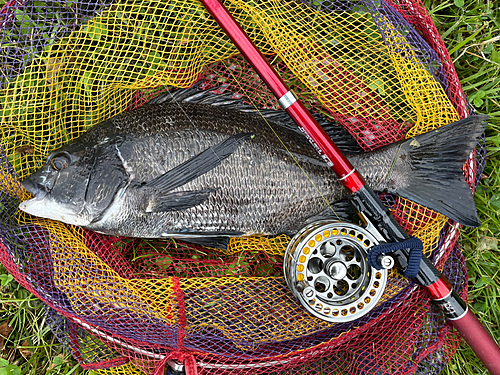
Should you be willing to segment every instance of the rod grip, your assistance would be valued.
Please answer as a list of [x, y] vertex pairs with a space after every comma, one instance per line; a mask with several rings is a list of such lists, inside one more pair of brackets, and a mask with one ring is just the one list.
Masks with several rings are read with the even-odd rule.
[[500, 375], [500, 349], [496, 342], [490, 335], [471, 311], [469, 309], [461, 318], [450, 321], [465, 340], [477, 356], [482, 362], [492, 375]]

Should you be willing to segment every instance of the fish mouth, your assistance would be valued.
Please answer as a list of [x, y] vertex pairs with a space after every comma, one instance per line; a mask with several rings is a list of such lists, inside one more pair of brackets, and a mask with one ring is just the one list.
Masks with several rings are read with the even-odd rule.
[[46, 187], [40, 184], [33, 181], [29, 178], [27, 178], [22, 182], [22, 186], [29, 192], [34, 195], [36, 200], [40, 200], [42, 199], [46, 196], [49, 191]]

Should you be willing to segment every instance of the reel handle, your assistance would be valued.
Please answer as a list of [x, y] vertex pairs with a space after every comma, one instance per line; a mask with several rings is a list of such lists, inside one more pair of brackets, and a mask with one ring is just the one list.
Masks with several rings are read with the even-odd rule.
[[[354, 206], [369, 217], [386, 239], [390, 242], [405, 240], [408, 236], [369, 186], [360, 174], [351, 164], [300, 101], [293, 94], [288, 87], [219, 0], [200, 0], [246, 59], [277, 98], [280, 105], [287, 112], [325, 161], [333, 170], [351, 196]], [[424, 255], [420, 263], [420, 270], [415, 281], [427, 290], [432, 300], [440, 306], [447, 317], [455, 320], [454, 325], [461, 327], [470, 324], [470, 328], [464, 331], [464, 339], [471, 340], [471, 347], [475, 346], [479, 352], [486, 345], [489, 349], [484, 352], [494, 356], [483, 362], [494, 375], [500, 375], [500, 349], [490, 337], [488, 346], [487, 341], [476, 340], [466, 332], [483, 330], [488, 335], [477, 319], [471, 319], [465, 303], [452, 288], [448, 281]], [[401, 250], [393, 254], [399, 267], [406, 268], [409, 250]]]

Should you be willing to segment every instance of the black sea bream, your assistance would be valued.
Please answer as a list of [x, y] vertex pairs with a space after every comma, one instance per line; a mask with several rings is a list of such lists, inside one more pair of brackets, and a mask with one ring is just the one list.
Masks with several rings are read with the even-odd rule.
[[[164, 103], [147, 105], [115, 117], [95, 126], [71, 143], [51, 153], [43, 167], [24, 181], [22, 185], [36, 197], [20, 204], [20, 209], [31, 214], [80, 226], [105, 234], [135, 237], [177, 237], [186, 238], [259, 234], [294, 233], [315, 218], [335, 217], [328, 205], [346, 197], [342, 186], [303, 135], [271, 121], [274, 133], [261, 116], [229, 107], [170, 100]], [[461, 168], [484, 130], [484, 117], [472, 117], [423, 135], [378, 149], [372, 152], [346, 155], [375, 191], [385, 191], [409, 198], [466, 225], [479, 225], [471, 192], [464, 179]]]

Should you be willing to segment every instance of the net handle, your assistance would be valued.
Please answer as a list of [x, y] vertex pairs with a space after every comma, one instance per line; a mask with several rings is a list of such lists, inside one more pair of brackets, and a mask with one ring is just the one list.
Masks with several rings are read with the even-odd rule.
[[[410, 238], [372, 190], [366, 183], [361, 175], [351, 164], [320, 126], [303, 104], [294, 95], [278, 74], [219, 0], [199, 0], [211, 14], [253, 68], [276, 97], [281, 107], [286, 111], [341, 181], [347, 191], [356, 210], [366, 215], [389, 242], [401, 241]], [[489, 371], [494, 375], [500, 375], [500, 349], [475, 316], [471, 313], [466, 304], [453, 289], [450, 282], [437, 270], [427, 257], [423, 256], [420, 265], [420, 269], [415, 281], [425, 289], [431, 298], [441, 309], [445, 315], [457, 329]], [[404, 249], [394, 253], [396, 263], [403, 267], [408, 263], [409, 249]], [[479, 334], [470, 334], [474, 332]]]

